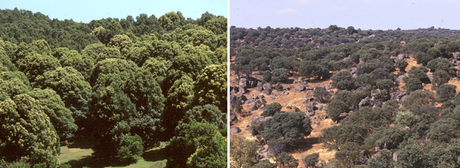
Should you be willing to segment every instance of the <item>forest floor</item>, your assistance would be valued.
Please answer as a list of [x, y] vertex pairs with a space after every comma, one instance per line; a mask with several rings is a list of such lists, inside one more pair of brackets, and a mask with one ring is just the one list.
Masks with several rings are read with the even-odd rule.
[[163, 146], [150, 149], [145, 152], [142, 156], [138, 158], [137, 162], [129, 164], [123, 164], [115, 165], [107, 161], [103, 160], [98, 160], [90, 155], [94, 152], [91, 148], [90, 143], [82, 139], [77, 139], [76, 141], [67, 146], [61, 146], [61, 153], [59, 157], [61, 164], [67, 164], [73, 167], [81, 168], [84, 167], [94, 168], [111, 167], [137, 168], [161, 168], [166, 167], [166, 160], [165, 149]]

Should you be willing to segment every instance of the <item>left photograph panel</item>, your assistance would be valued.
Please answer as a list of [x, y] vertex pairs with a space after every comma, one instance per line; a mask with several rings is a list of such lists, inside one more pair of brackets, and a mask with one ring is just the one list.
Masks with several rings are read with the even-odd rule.
[[227, 0], [216, 0], [185, 1], [173, 0], [160, 2], [152, 1], [43, 1], [26, 0], [5, 2], [0, 5], [0, 167], [207, 167], [227, 167], [227, 9]]

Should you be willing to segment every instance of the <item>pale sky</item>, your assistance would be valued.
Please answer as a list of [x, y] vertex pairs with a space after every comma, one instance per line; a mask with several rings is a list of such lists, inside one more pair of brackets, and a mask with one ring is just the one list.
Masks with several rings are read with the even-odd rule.
[[278, 27], [283, 28], [290, 27], [313, 28], [326, 28], [330, 25], [335, 25], [346, 28], [350, 26], [363, 29], [384, 30], [401, 28], [402, 29], [408, 29], [427, 28], [431, 26], [445, 28], [460, 30], [460, 20], [459, 18], [460, 0], [230, 0], [230, 25], [238, 27], [255, 28], [260, 27], [264, 28], [267, 26], [274, 28]]
[[68, 19], [72, 19], [77, 22], [81, 22], [88, 23], [92, 20], [97, 20], [110, 17], [113, 18], [125, 18], [129, 15], [135, 17], [142, 13], [146, 14], [149, 16], [153, 14], [158, 18], [166, 13], [173, 11], [175, 12], [180, 11], [185, 18], [189, 18], [196, 19], [201, 17], [201, 15], [207, 11], [212, 14], [219, 16], [219, 15], [227, 17], [227, 0], [109, 0], [74, 0], [70, 1], [66, 0], [3, 0], [0, 4], [0, 9], [13, 9], [15, 8], [28, 10], [34, 13], [39, 12], [46, 15], [51, 19], [56, 18], [60, 20]]

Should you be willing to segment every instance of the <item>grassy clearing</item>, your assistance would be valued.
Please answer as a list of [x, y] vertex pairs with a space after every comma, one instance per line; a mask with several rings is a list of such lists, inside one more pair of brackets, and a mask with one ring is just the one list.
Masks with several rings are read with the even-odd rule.
[[147, 151], [138, 159], [136, 163], [129, 164], [123, 165], [114, 165], [106, 160], [101, 160], [93, 157], [90, 155], [94, 152], [92, 150], [84, 140], [77, 140], [74, 144], [67, 146], [61, 147], [61, 154], [59, 157], [61, 164], [67, 164], [73, 167], [79, 168], [86, 167], [94, 168], [111, 167], [137, 168], [161, 168], [166, 167], [166, 151], [163, 144], [161, 147], [153, 148]]

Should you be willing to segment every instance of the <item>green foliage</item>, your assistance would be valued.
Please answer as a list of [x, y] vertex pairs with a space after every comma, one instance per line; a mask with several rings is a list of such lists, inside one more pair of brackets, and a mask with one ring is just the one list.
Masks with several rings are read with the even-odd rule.
[[65, 140], [69, 138], [73, 137], [73, 133], [77, 130], [78, 126], [73, 122], [75, 121], [72, 116], [72, 112], [67, 108], [66, 108], [64, 103], [61, 98], [54, 90], [48, 89], [43, 90], [35, 88], [35, 89], [27, 93], [29, 95], [33, 98], [39, 101], [39, 105], [41, 105], [45, 114], [50, 118], [50, 121], [53, 125], [55, 129], [61, 140]]
[[54, 167], [59, 165], [59, 161], [58, 157], [59, 151], [59, 139], [49, 118], [44, 111], [38, 100], [36, 100], [30, 96], [23, 94], [15, 96], [0, 103], [0, 121], [2, 125], [0, 128], [0, 151], [9, 151], [6, 153], [2, 152], [0, 156], [4, 158], [8, 161], [13, 161], [24, 160], [33, 164], [40, 163], [44, 163], [49, 167]]
[[328, 108], [327, 108], [326, 112], [329, 118], [330, 118], [335, 121], [337, 121], [338, 120], [341, 113], [347, 113], [349, 112], [349, 108], [347, 104], [341, 100], [335, 99], [328, 104]]
[[321, 140], [325, 145], [328, 149], [340, 149], [345, 143], [350, 142], [356, 143], [361, 146], [364, 142], [365, 138], [368, 134], [368, 131], [366, 127], [359, 125], [344, 125], [342, 126], [335, 126], [324, 129], [323, 133], [321, 137]]
[[29, 79], [32, 83], [35, 81], [35, 78], [44, 73], [48, 71], [54, 70], [59, 67], [61, 66], [56, 58], [48, 55], [32, 54], [34, 55], [28, 55], [26, 56], [22, 59], [17, 61], [17, 64], [18, 70], [22, 71]]
[[168, 134], [167, 138], [168, 137], [172, 136], [176, 127], [178, 123], [183, 117], [185, 114], [186, 110], [190, 107], [193, 100], [194, 93], [193, 90], [194, 86], [194, 82], [188, 75], [184, 75], [178, 80], [176, 80], [169, 90], [167, 94], [166, 101], [166, 108], [161, 118], [162, 120], [162, 124], [165, 128], [165, 134]]
[[240, 136], [234, 135], [232, 137], [231, 135], [230, 148], [230, 155], [232, 159], [236, 162], [236, 167], [249, 166], [251, 166], [257, 163], [258, 161], [256, 158], [258, 154], [257, 153], [257, 149], [258, 147], [256, 142], [255, 141], [247, 140]]
[[306, 117], [304, 113], [292, 112], [294, 113], [276, 113], [273, 117], [269, 119], [264, 122], [264, 130], [262, 133], [263, 138], [268, 142], [273, 141], [279, 139], [283, 137], [283, 140], [289, 149], [290, 148], [296, 147], [296, 139], [302, 138], [310, 134], [312, 129], [311, 124], [309, 117]]
[[193, 105], [199, 105], [212, 104], [218, 107], [220, 111], [225, 112], [227, 111], [227, 67], [226, 63], [219, 65], [210, 65], [204, 68], [197, 77], [195, 82], [194, 97]]
[[334, 73], [331, 78], [332, 82], [331, 83], [332, 86], [341, 90], [346, 90], [351, 89], [353, 83], [353, 79], [351, 74], [346, 70], [342, 70], [338, 72], [336, 72]]
[[398, 69], [402, 72], [405, 72], [405, 70], [408, 65], [407, 61], [401, 59], [401, 60], [396, 61], [395, 66], [395, 67], [400, 68]]
[[394, 162], [393, 160], [392, 153], [390, 150], [384, 149], [382, 150], [380, 150], [378, 154], [372, 159], [367, 162], [367, 165], [371, 168], [384, 168], [393, 167]]
[[276, 156], [276, 160], [275, 160], [278, 166], [278, 167], [283, 168], [295, 168], [299, 165], [298, 160], [299, 159], [296, 159], [291, 155], [287, 153], [283, 152]]
[[435, 122], [431, 125], [429, 131], [428, 129], [427, 137], [435, 141], [444, 142], [448, 142], [452, 138], [458, 138], [459, 136], [460, 121], [450, 118], [442, 118]]
[[436, 90], [436, 99], [439, 101], [444, 102], [452, 98], [456, 95], [456, 86], [449, 84], [441, 84]]
[[209, 123], [213, 125], [217, 126], [218, 129], [224, 129], [226, 126], [226, 117], [225, 113], [222, 113], [217, 106], [210, 104], [205, 104], [207, 105], [200, 106], [196, 106], [186, 112], [183, 117], [178, 123], [176, 129], [175, 127], [175, 132], [180, 132], [180, 131], [185, 129], [187, 124], [190, 124], [194, 122]]
[[185, 19], [182, 15], [182, 13], [178, 11], [176, 14], [176, 12], [172, 12], [166, 13], [167, 14], [161, 16], [158, 21], [163, 28], [164, 29], [168, 31], [174, 30], [175, 29], [183, 25]]
[[331, 97], [332, 97], [329, 91], [328, 91], [323, 87], [318, 87], [314, 90], [313, 95], [313, 96], [317, 98], [321, 103], [327, 103], [331, 101]]
[[138, 113], [135, 106], [128, 97], [127, 93], [123, 93], [118, 84], [114, 82], [111, 85], [104, 88], [100, 88], [93, 94], [91, 112], [91, 118], [93, 126], [93, 135], [96, 142], [95, 143], [92, 148], [94, 151], [93, 155], [102, 158], [114, 158], [122, 160], [131, 160], [135, 159], [136, 155], [140, 155], [137, 147], [132, 147], [127, 141], [133, 140], [134, 143], [139, 143], [136, 138], [127, 137], [123, 138], [125, 136], [129, 136], [132, 127], [129, 121], [135, 119], [135, 117]]
[[210, 123], [193, 122], [186, 125], [185, 129], [183, 130], [184, 138], [188, 141], [189, 145], [194, 146], [195, 152], [188, 158], [187, 163], [187, 167], [226, 167], [227, 163], [227, 143], [226, 138], [221, 135], [218, 130], [217, 126]]
[[271, 116], [275, 115], [275, 114], [280, 112], [282, 107], [280, 103], [276, 102], [274, 102], [266, 106], [266, 108], [261, 115], [261, 116], [268, 117], [266, 116]]
[[290, 78], [290, 74], [288, 70], [284, 68], [277, 68], [279, 69], [274, 69], [272, 72], [272, 80], [270, 81], [275, 82], [279, 82], [277, 81], [284, 83], [285, 83], [288, 78], [289, 76]]
[[304, 157], [303, 161], [306, 167], [309, 168], [307, 167], [311, 167], [315, 168], [318, 162], [319, 154], [320, 153], [314, 153], [310, 154]]
[[407, 94], [408, 93], [410, 93], [417, 90], [423, 89], [422, 82], [420, 79], [414, 78], [408, 78], [410, 79], [406, 80], [406, 84], [405, 85]]
[[84, 127], [88, 116], [89, 104], [91, 97], [91, 87], [80, 72], [75, 69], [71, 67], [66, 67], [62, 68], [60, 67], [55, 70], [46, 72], [42, 75], [37, 77], [36, 83], [36, 87], [44, 89], [49, 88], [53, 89], [62, 99], [66, 107], [72, 111], [74, 119], [75, 119], [78, 126]]

